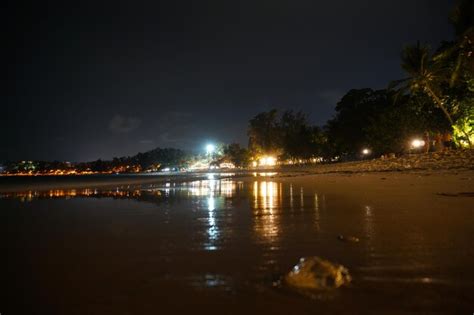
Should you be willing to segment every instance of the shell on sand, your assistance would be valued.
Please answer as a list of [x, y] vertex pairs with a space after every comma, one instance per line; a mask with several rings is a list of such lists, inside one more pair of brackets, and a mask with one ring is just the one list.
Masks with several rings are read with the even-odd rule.
[[292, 270], [284, 277], [284, 283], [290, 287], [298, 289], [309, 289], [324, 290], [337, 288], [343, 285], [347, 284], [351, 281], [351, 277], [347, 269], [343, 266], [315, 256], [311, 257], [301, 258], [298, 264], [294, 266]]

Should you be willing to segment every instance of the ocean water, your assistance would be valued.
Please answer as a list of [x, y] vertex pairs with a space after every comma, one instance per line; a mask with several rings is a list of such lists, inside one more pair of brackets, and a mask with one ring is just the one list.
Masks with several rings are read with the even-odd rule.
[[[2, 257], [1, 280], [5, 293], [0, 301], [0, 314], [182, 314], [192, 313], [223, 314], [471, 314], [474, 310], [474, 209], [471, 198], [421, 193], [415, 188], [385, 198], [374, 192], [365, 194], [325, 188], [324, 182], [316, 185], [306, 180], [281, 179], [263, 176], [250, 179], [211, 179], [107, 188], [93, 188], [34, 190], [0, 193], [0, 221]], [[348, 267], [354, 281], [348, 286], [307, 296], [275, 283], [303, 257], [318, 256]], [[360, 239], [358, 243], [342, 242], [337, 235], [354, 236]]]

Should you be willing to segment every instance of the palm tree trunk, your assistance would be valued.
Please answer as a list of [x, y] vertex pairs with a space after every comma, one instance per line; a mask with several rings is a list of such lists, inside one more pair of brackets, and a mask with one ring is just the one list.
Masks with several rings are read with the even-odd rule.
[[[452, 128], [454, 125], [454, 121], [453, 121], [451, 116], [444, 105], [440, 98], [438, 97], [429, 84], [426, 84], [426, 89], [429, 95], [435, 102], [438, 107], [442, 110], [449, 122]], [[472, 149], [472, 144], [470, 140], [469, 135], [463, 130], [461, 130], [464, 135], [466, 138], [470, 149]]]
[[427, 83], [426, 88], [426, 89], [429, 95], [435, 102], [438, 107], [442, 110], [449, 122], [452, 127], [454, 124], [453, 120], [452, 120], [451, 116], [443, 104], [443, 103], [441, 100]]

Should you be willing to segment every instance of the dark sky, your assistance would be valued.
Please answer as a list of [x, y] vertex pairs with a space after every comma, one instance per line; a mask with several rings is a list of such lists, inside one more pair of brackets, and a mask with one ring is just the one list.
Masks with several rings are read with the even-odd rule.
[[452, 39], [452, 31], [447, 18], [454, 1], [444, 0], [362, 0], [300, 1], [295, 0], [209, 1], [151, 1], [146, 4], [136, 1], [78, 1], [15, 3], [3, 11], [8, 16], [7, 31], [12, 44], [7, 46], [8, 91], [2, 95], [0, 161], [10, 159], [52, 159], [76, 161], [136, 154], [159, 146], [198, 150], [208, 141], [239, 142], [245, 145], [247, 121], [258, 112], [274, 108], [303, 110], [309, 113], [313, 123], [321, 125], [332, 116], [334, 107], [340, 97], [351, 88], [384, 88], [390, 80], [403, 77], [399, 64], [399, 54], [403, 45], [421, 40], [436, 46], [442, 39]]

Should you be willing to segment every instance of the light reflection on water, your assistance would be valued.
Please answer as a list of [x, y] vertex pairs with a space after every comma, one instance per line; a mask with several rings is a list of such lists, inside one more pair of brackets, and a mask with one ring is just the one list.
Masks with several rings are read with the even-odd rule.
[[321, 228], [320, 227], [320, 220], [319, 205], [319, 201], [318, 194], [316, 193], [314, 193], [314, 224], [317, 231], [320, 232]]
[[143, 195], [154, 195], [159, 196], [168, 189], [156, 190], [128, 189], [124, 187], [104, 190], [85, 188], [87, 189], [58, 189], [43, 191], [36, 191], [30, 190], [26, 191], [14, 192], [0, 193], [0, 199], [17, 199], [23, 202], [31, 202], [38, 199], [60, 199], [83, 198], [91, 197], [102, 198], [125, 198], [138, 199]]
[[227, 180], [218, 180], [214, 179], [214, 176], [208, 176], [208, 180], [195, 181], [190, 183], [185, 189], [188, 193], [186, 194], [191, 197], [205, 197], [205, 206], [204, 208], [207, 212], [207, 241], [203, 244], [203, 248], [208, 251], [213, 251], [218, 250], [221, 236], [221, 230], [219, 225], [219, 221], [217, 217], [219, 211], [222, 211], [225, 203], [224, 199], [233, 197], [238, 187], [242, 187], [242, 185], [238, 185], [235, 181]]
[[[457, 248], [472, 254], [469, 238], [473, 235], [456, 226], [465, 224], [466, 216], [460, 216], [461, 210], [450, 211], [450, 220], [444, 220], [442, 209], [433, 203], [417, 212], [399, 211], [396, 205], [381, 202], [373, 203], [367, 198], [344, 199], [342, 195], [321, 193], [309, 185], [303, 186], [295, 182], [281, 182], [268, 176], [259, 175], [248, 180], [210, 178], [186, 183], [168, 183], [142, 186], [121, 186], [108, 189], [73, 189], [0, 193], [1, 204], [9, 206], [14, 202], [2, 203], [10, 199], [22, 201], [17, 209], [38, 209], [36, 201], [43, 201], [47, 209], [40, 214], [56, 218], [58, 223], [69, 222], [65, 217], [81, 214], [81, 220], [68, 225], [57, 224], [51, 231], [40, 225], [31, 235], [50, 235], [41, 245], [48, 247], [61, 237], [83, 249], [77, 253], [100, 253], [116, 246], [118, 253], [124, 253], [119, 260], [107, 261], [107, 255], [96, 255], [96, 259], [104, 266], [116, 264], [138, 278], [162, 271], [174, 281], [183, 281], [194, 287], [233, 290], [239, 279], [246, 283], [263, 282], [275, 269], [281, 275], [302, 255], [320, 255], [346, 265], [354, 276], [354, 292], [370, 292], [371, 296], [361, 298], [362, 304], [371, 302], [381, 292], [391, 291], [396, 298], [404, 290], [416, 289], [413, 299], [420, 295], [434, 305], [437, 300], [422, 294], [428, 285], [438, 293], [451, 293], [455, 285], [462, 283], [467, 291], [473, 288], [469, 255], [458, 254]], [[79, 212], [64, 212], [65, 203], [72, 204], [74, 199], [86, 199], [91, 203], [79, 202]], [[338, 234], [353, 235], [361, 239], [358, 244], [343, 243], [336, 238]], [[18, 227], [35, 227], [34, 223], [24, 224], [26, 215], [20, 211], [11, 211], [12, 216], [18, 215]], [[49, 261], [48, 251], [32, 251], [31, 258], [44, 253], [44, 260]], [[140, 201], [141, 205], [125, 202], [115, 202], [111, 199]], [[135, 215], [141, 207], [147, 209], [145, 217]], [[92, 257], [85, 254], [71, 257], [78, 260]], [[96, 243], [81, 243], [88, 238], [100, 240]], [[100, 211], [94, 211], [98, 204], [106, 204]], [[108, 199], [103, 203], [93, 201], [101, 198]], [[68, 200], [65, 202], [49, 202], [57, 199]], [[36, 243], [32, 240], [29, 248], [35, 248]], [[456, 278], [462, 271], [464, 280]], [[403, 298], [411, 302], [408, 292]], [[452, 286], [446, 291], [441, 291], [443, 287]], [[162, 280], [157, 274], [156, 283]], [[57, 248], [49, 247], [51, 253]], [[75, 251], [66, 252], [73, 256]]]
[[373, 207], [369, 205], [365, 205], [363, 209], [365, 220], [364, 219], [365, 234], [368, 241], [368, 245], [370, 244], [370, 240], [373, 239], [374, 235], [374, 230], [373, 226], [374, 222], [374, 211]]
[[[23, 202], [31, 202], [35, 200], [54, 199], [89, 198], [100, 198], [129, 199], [160, 204], [171, 198], [180, 198], [184, 195], [190, 198], [197, 198], [203, 202], [205, 207], [199, 207], [206, 211], [206, 226], [207, 240], [203, 246], [205, 250], [216, 250], [220, 248], [219, 244], [224, 236], [222, 232], [222, 211], [226, 211], [233, 207], [233, 197], [239, 196], [250, 197], [249, 204], [252, 211], [252, 225], [256, 236], [261, 242], [274, 244], [278, 242], [281, 232], [281, 216], [285, 205], [292, 210], [303, 210], [305, 206], [305, 196], [303, 187], [299, 187], [297, 195], [295, 196], [293, 184], [289, 184], [289, 200], [284, 197], [284, 184], [263, 179], [254, 181], [250, 183], [228, 179], [216, 179], [210, 174], [207, 180], [200, 180], [184, 183], [173, 183], [169, 182], [159, 185], [150, 185], [142, 187], [119, 186], [111, 189], [59, 189], [43, 191], [32, 191], [1, 193], [0, 198], [5, 199], [17, 199]], [[319, 199], [318, 194], [314, 192], [314, 198], [308, 198], [312, 203], [306, 210], [314, 214], [314, 221], [315, 229], [319, 231], [320, 227]], [[258, 173], [258, 177], [272, 176], [276, 173]], [[225, 230], [229, 232], [231, 230], [228, 226]]]
[[[266, 245], [271, 252], [281, 247], [281, 240], [284, 234], [283, 230], [289, 224], [293, 224], [294, 215], [302, 214], [311, 225], [313, 233], [322, 233], [322, 210], [326, 209], [326, 196], [291, 183], [287, 184], [266, 179], [263, 172], [262, 177], [249, 182], [227, 179], [217, 179], [213, 176], [208, 176], [208, 179], [181, 183], [174, 183], [170, 182], [139, 187], [121, 186], [110, 189], [59, 189], [43, 191], [33, 191], [6, 193], [0, 193], [0, 199], [17, 199], [23, 202], [32, 202], [36, 200], [53, 199], [98, 198], [128, 199], [162, 205], [166, 215], [164, 223], [169, 223], [171, 212], [167, 201], [180, 200], [185, 197], [194, 202], [193, 211], [197, 210], [200, 214], [198, 221], [202, 223], [202, 227], [194, 227], [193, 233], [198, 233], [200, 228], [205, 228], [202, 234], [205, 238], [200, 244], [199, 248], [209, 251], [221, 250], [234, 232], [233, 214], [235, 210], [237, 200], [245, 199], [250, 210], [251, 226], [255, 242]], [[366, 245], [369, 252], [373, 251], [371, 240], [374, 236], [373, 217], [374, 208], [370, 205], [363, 205], [363, 216], [364, 238], [367, 239]]]
[[[376, 209], [372, 204], [360, 203], [357, 207], [357, 211], [344, 213], [349, 224], [339, 224], [340, 218], [336, 221], [328, 221], [333, 215], [326, 211], [326, 195], [292, 183], [285, 184], [262, 177], [249, 182], [227, 179], [216, 179], [210, 175], [207, 180], [199, 180], [186, 183], [168, 183], [138, 187], [122, 186], [106, 189], [89, 188], [83, 189], [59, 189], [40, 191], [30, 191], [6, 193], [0, 193], [0, 199], [15, 199], [28, 203], [38, 200], [53, 199], [98, 198], [127, 199], [155, 204], [159, 206], [163, 205], [167, 224], [171, 215], [168, 201], [187, 199], [195, 202], [190, 209], [198, 211], [200, 226], [191, 226], [193, 233], [199, 233], [199, 229], [204, 229], [202, 235], [206, 237], [199, 244], [199, 248], [209, 252], [224, 249], [235, 232], [235, 214], [236, 208], [242, 207], [242, 199], [250, 211], [246, 213], [250, 218], [250, 228], [253, 234], [253, 239], [259, 244], [265, 245], [270, 252], [281, 249], [281, 241], [286, 235], [285, 229], [297, 222], [302, 227], [306, 227], [308, 222], [313, 228], [305, 232], [324, 236], [335, 224], [341, 226], [340, 230], [332, 232], [331, 238], [341, 233], [353, 233], [362, 239], [368, 257], [376, 259], [375, 263], [383, 263], [387, 256], [381, 253], [375, 240], [381, 236], [376, 234]], [[412, 245], [425, 243], [424, 235], [418, 228], [411, 229], [401, 237], [406, 244]], [[276, 258], [269, 254], [268, 261]], [[360, 222], [360, 230], [357, 229], [357, 221]], [[333, 213], [341, 210], [332, 208]]]
[[266, 239], [274, 242], [278, 240], [279, 232], [279, 213], [281, 210], [279, 195], [279, 191], [277, 183], [264, 181], [260, 182], [256, 181], [253, 183], [254, 215], [255, 220], [254, 223], [254, 227], [256, 234]]

